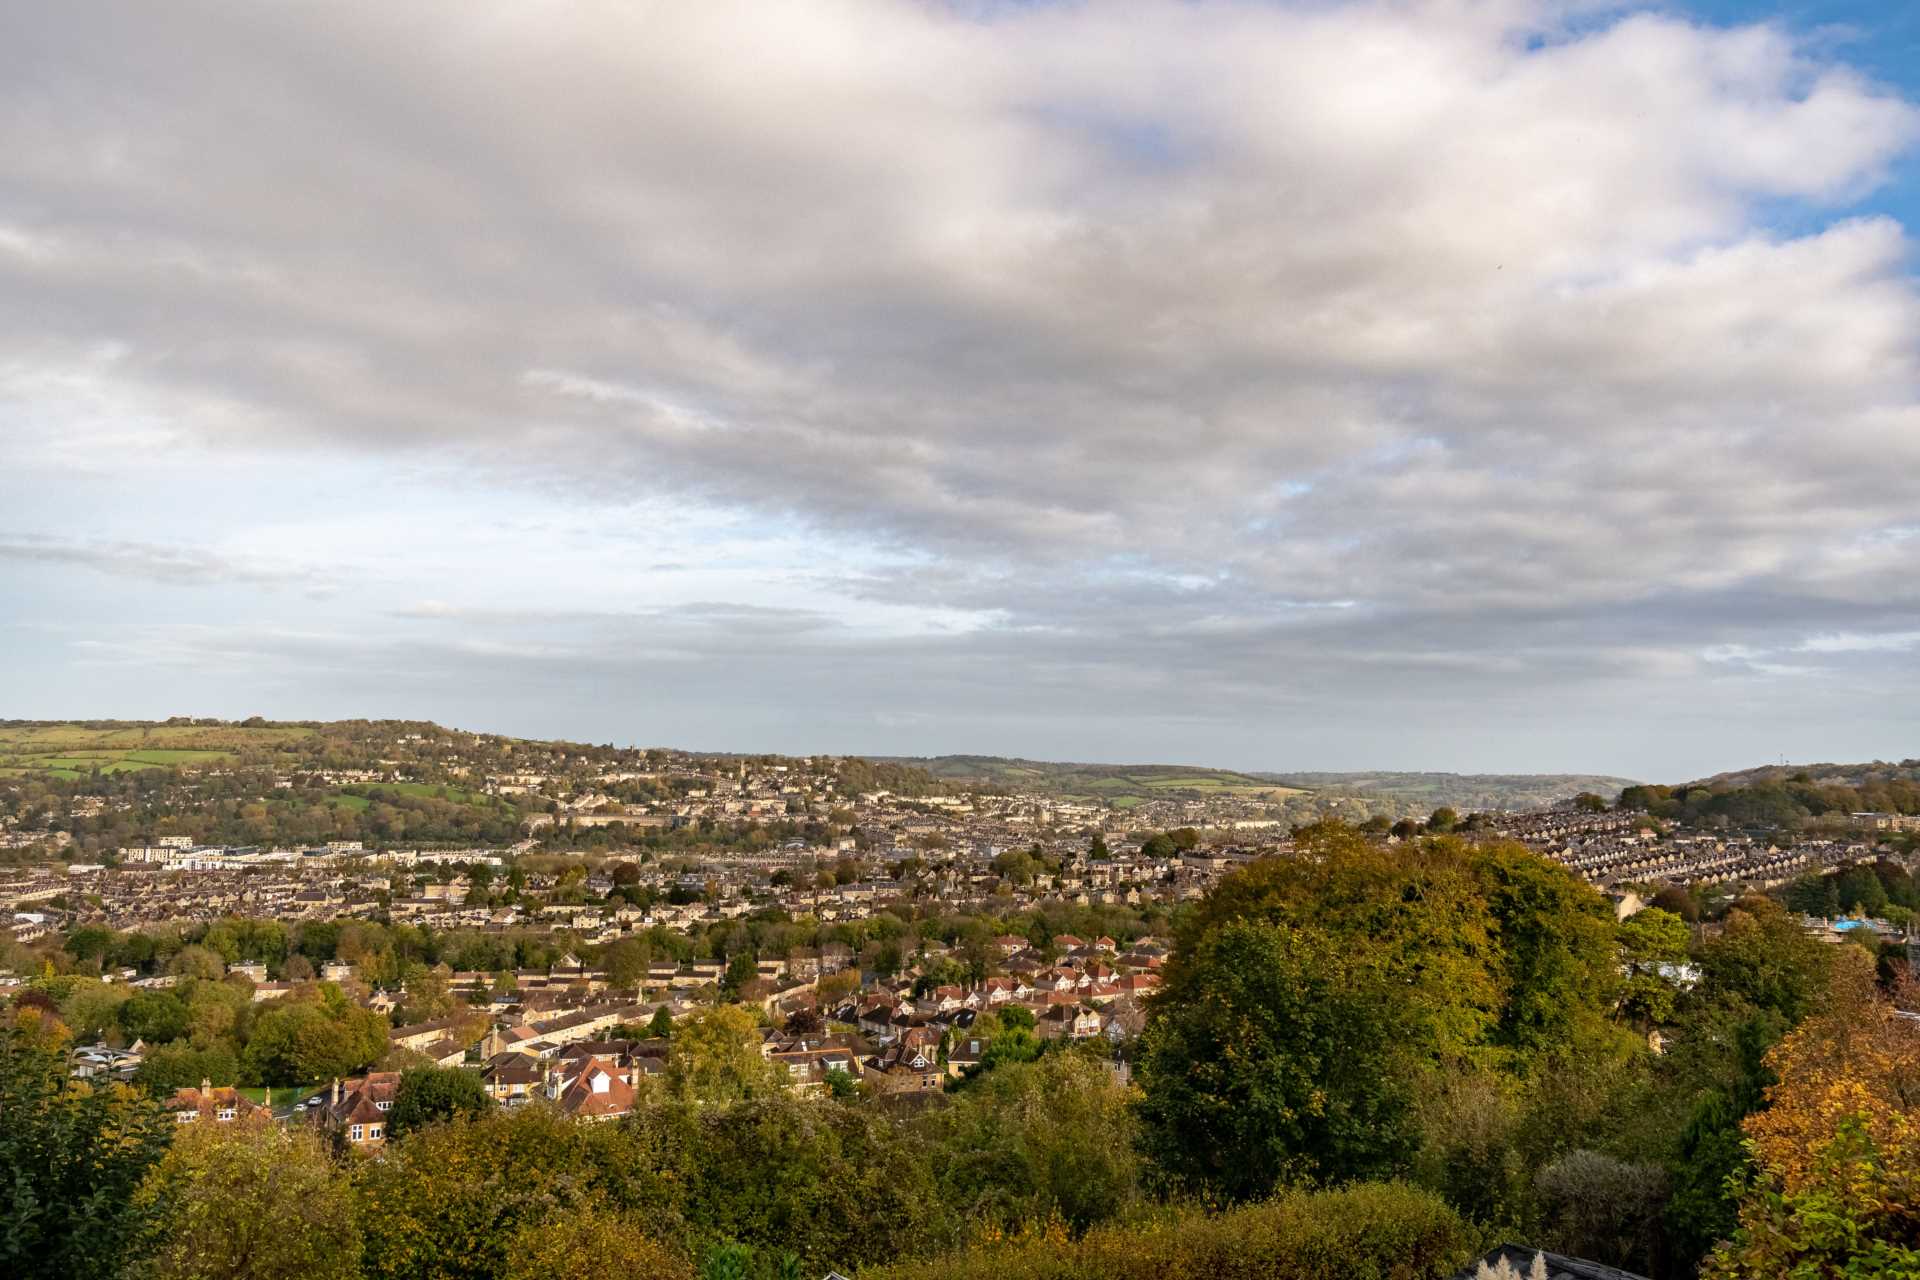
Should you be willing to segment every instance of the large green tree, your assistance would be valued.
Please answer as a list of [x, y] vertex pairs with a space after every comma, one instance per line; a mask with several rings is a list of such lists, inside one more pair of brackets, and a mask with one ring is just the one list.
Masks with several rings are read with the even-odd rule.
[[419, 1066], [407, 1069], [402, 1073], [387, 1120], [388, 1139], [398, 1139], [428, 1124], [448, 1120], [458, 1116], [474, 1116], [492, 1106], [477, 1072], [458, 1067]]
[[1146, 1149], [1180, 1183], [1236, 1199], [1257, 1198], [1284, 1182], [1334, 1182], [1394, 1173], [1403, 1166], [1415, 1145], [1402, 1059], [1408, 1028], [1405, 1004], [1321, 931], [1253, 921], [1231, 921], [1208, 934], [1186, 958], [1179, 987], [1164, 994], [1146, 1031], [1138, 1071], [1145, 1094], [1141, 1109]]

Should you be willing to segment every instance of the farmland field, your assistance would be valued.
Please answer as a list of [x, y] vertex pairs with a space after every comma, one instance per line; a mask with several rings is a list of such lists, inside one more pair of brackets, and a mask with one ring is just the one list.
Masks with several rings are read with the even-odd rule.
[[73, 781], [94, 772], [113, 773], [194, 765], [233, 759], [241, 748], [269, 748], [305, 739], [314, 731], [299, 727], [266, 727], [171, 725], [99, 725], [59, 723], [51, 724], [0, 724], [0, 772], [9, 775], [44, 774]]

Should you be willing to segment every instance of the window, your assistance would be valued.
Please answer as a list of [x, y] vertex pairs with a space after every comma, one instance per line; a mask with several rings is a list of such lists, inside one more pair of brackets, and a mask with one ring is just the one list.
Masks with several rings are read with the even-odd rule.
[[382, 1136], [383, 1126], [379, 1124], [375, 1124], [368, 1127], [368, 1136], [370, 1140], [379, 1140]]
[[232, 1107], [226, 1107], [218, 1110], [217, 1115], [217, 1121], [226, 1122], [232, 1121], [235, 1117], [236, 1109]]
[[176, 1112], [176, 1122], [181, 1124], [190, 1123], [196, 1118], [197, 1112], [188, 1110]]
[[351, 1141], [358, 1142], [363, 1141], [364, 1131], [363, 1125], [356, 1125], [350, 1127], [349, 1135]]
[[393, 1104], [391, 1100], [381, 1100], [376, 1102], [377, 1109], [383, 1112], [389, 1111]]

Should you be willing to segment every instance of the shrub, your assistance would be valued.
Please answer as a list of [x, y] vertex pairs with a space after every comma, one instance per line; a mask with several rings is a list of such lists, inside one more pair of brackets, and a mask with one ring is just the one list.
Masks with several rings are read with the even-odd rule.
[[1598, 1260], [1649, 1274], [1661, 1269], [1662, 1245], [1659, 1228], [1669, 1189], [1664, 1171], [1657, 1165], [1625, 1162], [1593, 1151], [1575, 1150], [1542, 1169], [1535, 1180], [1544, 1215], [1543, 1241], [1571, 1255]]

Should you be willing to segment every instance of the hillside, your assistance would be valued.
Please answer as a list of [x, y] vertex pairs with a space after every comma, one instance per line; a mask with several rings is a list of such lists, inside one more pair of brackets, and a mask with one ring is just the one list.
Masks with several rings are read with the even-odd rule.
[[1122, 808], [1156, 799], [1231, 794], [1258, 801], [1278, 802], [1304, 795], [1308, 790], [1237, 771], [1178, 765], [1125, 765], [1040, 761], [1017, 758], [959, 755], [932, 757], [884, 757], [885, 762], [920, 768], [950, 782], [1046, 793], [1066, 799], [1103, 800]]
[[1814, 826], [1838, 829], [1858, 825], [1849, 815], [1860, 813], [1920, 815], [1920, 759], [1893, 763], [1882, 761], [1851, 764], [1768, 765], [1728, 772], [1678, 786], [1636, 786], [1621, 796], [1622, 803], [1644, 809], [1657, 817], [1758, 829], [1796, 830]]
[[186, 720], [163, 722], [0, 722], [0, 775], [44, 774], [71, 780], [99, 771], [108, 774], [230, 761], [250, 752], [296, 751], [319, 735], [317, 727], [300, 725], [235, 724]]
[[1544, 808], [1588, 790], [1611, 798], [1634, 780], [1598, 775], [1467, 775], [1444, 773], [1246, 772], [1185, 765], [1134, 765], [1048, 762], [1006, 757], [954, 755], [925, 758], [891, 757], [952, 781], [1040, 791], [1066, 797], [1102, 798], [1122, 805], [1184, 794], [1236, 794], [1251, 799], [1278, 802], [1310, 796], [1323, 800], [1346, 798], [1364, 800], [1368, 811], [1421, 816], [1442, 805], [1465, 810]]
[[1443, 806], [1465, 811], [1498, 809], [1523, 810], [1549, 807], [1585, 791], [1611, 798], [1626, 787], [1635, 785], [1634, 780], [1604, 775], [1556, 774], [1462, 774], [1431, 772], [1263, 772], [1254, 776], [1288, 786], [1355, 796], [1390, 804], [1409, 813], [1424, 813]]

